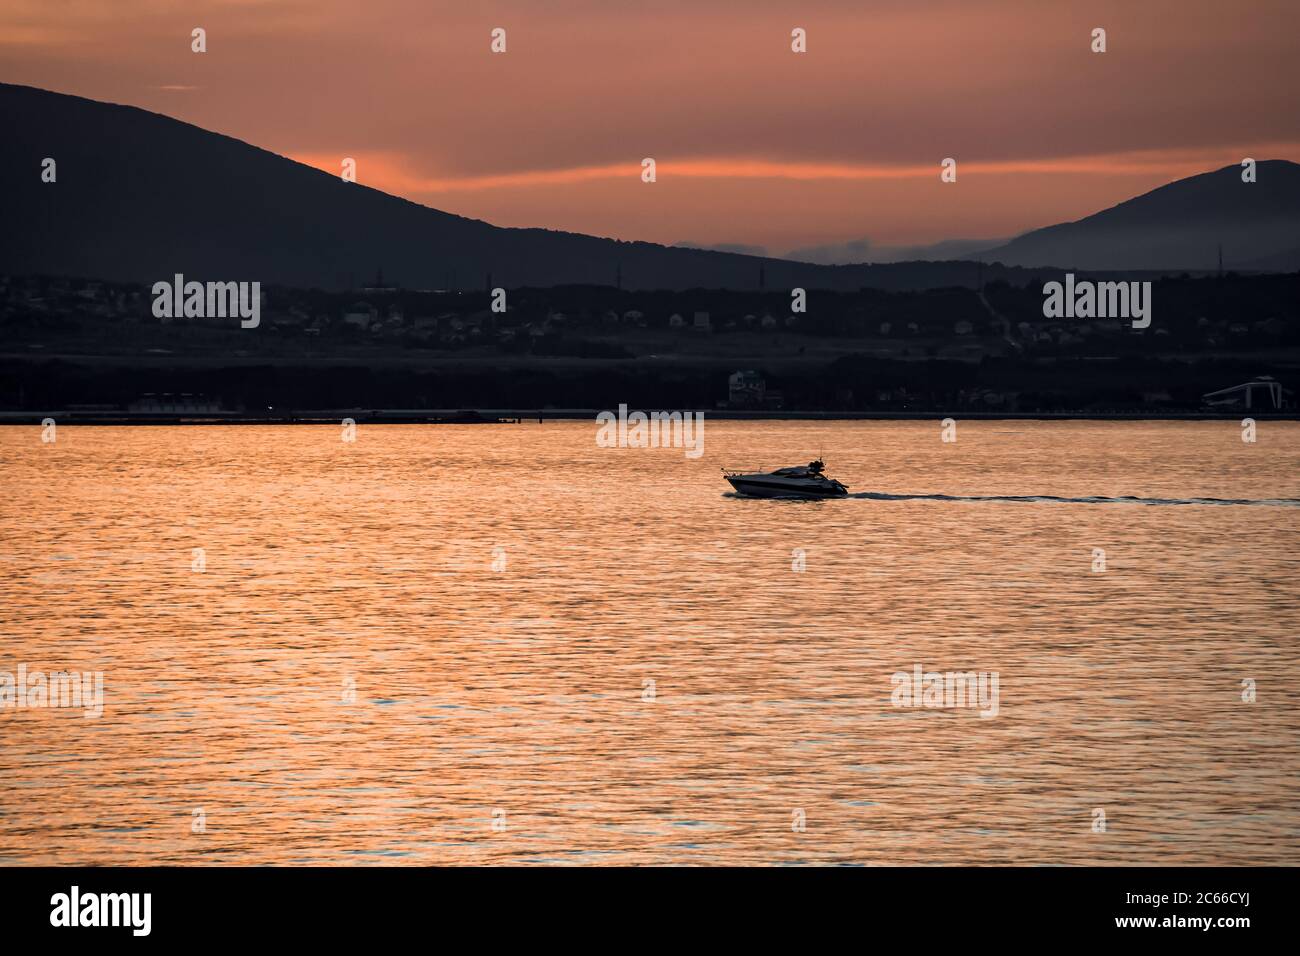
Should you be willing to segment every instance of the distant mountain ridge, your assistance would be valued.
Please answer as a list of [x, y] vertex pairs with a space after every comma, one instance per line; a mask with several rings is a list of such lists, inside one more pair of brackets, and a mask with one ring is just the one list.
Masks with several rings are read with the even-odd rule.
[[1035, 230], [979, 254], [983, 261], [1030, 267], [1047, 266], [1093, 270], [1122, 269], [1172, 271], [1217, 269], [1220, 246], [1225, 268], [1293, 270], [1300, 267], [1300, 165], [1286, 160], [1257, 161], [1255, 182], [1242, 182], [1242, 166], [1234, 165], [1176, 181], [1075, 222], [1059, 224]]
[[[432, 209], [332, 175], [225, 136], [145, 110], [9, 84], [0, 85], [0, 273], [66, 275], [149, 283], [178, 273], [201, 280], [258, 280], [266, 284], [342, 289], [366, 283], [378, 270], [409, 288], [483, 288], [487, 282], [506, 287], [621, 283], [625, 289], [756, 288], [762, 278], [768, 288], [901, 289], [965, 286], [1002, 277], [1023, 283], [1041, 272], [1078, 262], [1044, 260], [1033, 254], [1032, 233], [978, 257], [984, 261], [1033, 262], [1033, 269], [978, 267], [970, 261], [824, 265], [735, 253], [614, 240], [552, 230], [506, 228]], [[1284, 244], [1252, 247], [1254, 259], [1278, 255], [1296, 246], [1295, 231]], [[41, 162], [47, 156], [57, 161], [57, 183], [41, 182]], [[1274, 164], [1260, 163], [1260, 186], [1277, 178]], [[1170, 268], [1212, 267], [1199, 252], [1195, 259]]]

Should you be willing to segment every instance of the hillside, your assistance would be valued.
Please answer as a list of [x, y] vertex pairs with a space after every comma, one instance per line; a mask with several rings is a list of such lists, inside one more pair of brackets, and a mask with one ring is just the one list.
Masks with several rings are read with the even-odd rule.
[[1220, 245], [1225, 268], [1297, 269], [1296, 245], [1300, 232], [1300, 165], [1284, 160], [1258, 161], [1256, 183], [1243, 183], [1238, 165], [1179, 180], [1085, 218], [1032, 231], [979, 255], [984, 261], [1023, 266], [1054, 266], [1093, 270], [1208, 270], [1217, 268]]

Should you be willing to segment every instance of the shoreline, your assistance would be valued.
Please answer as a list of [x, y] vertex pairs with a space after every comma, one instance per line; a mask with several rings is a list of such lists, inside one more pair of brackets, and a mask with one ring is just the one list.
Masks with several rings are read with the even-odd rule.
[[[292, 410], [281, 413], [217, 412], [192, 413], [65, 410], [27, 411], [0, 411], [0, 426], [40, 426], [46, 418], [60, 425], [129, 426], [338, 425], [345, 419], [366, 425], [397, 424], [457, 425], [476, 424], [525, 424], [552, 421], [594, 421], [602, 409], [348, 409]], [[1271, 411], [1240, 409], [1230, 412], [1195, 411], [1019, 412], [955, 411], [757, 411], [690, 409], [718, 421], [860, 421], [977, 420], [1000, 421], [1239, 421], [1248, 417], [1261, 421], [1299, 421], [1300, 410]], [[684, 411], [680, 409], [643, 409], [645, 413]]]

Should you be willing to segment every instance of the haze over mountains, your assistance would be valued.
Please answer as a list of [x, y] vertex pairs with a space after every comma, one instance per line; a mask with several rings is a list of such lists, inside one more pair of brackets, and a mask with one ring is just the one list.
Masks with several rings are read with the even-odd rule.
[[[824, 265], [734, 253], [613, 240], [542, 229], [504, 228], [424, 207], [159, 114], [21, 86], [0, 83], [0, 218], [0, 273], [43, 273], [151, 283], [179, 272], [193, 279], [247, 280], [336, 290], [366, 283], [378, 271], [409, 288], [483, 288], [486, 283], [508, 287], [590, 283], [635, 289], [756, 288], [762, 275], [768, 288], [922, 288], [975, 284], [975, 265], [960, 260], [869, 265]], [[1259, 162], [1257, 183], [1243, 184], [1236, 166], [1173, 183], [1088, 218], [1028, 233], [976, 257], [985, 262], [1030, 267], [1033, 274], [1069, 268], [1104, 270], [1207, 270], [1215, 267], [1219, 243], [1228, 267], [1288, 270], [1300, 268], [1300, 166], [1286, 161]], [[1032, 272], [984, 267], [982, 277], [1026, 281]], [[41, 162], [47, 156], [57, 161], [57, 183], [41, 182]], [[968, 254], [961, 242], [937, 247]]]

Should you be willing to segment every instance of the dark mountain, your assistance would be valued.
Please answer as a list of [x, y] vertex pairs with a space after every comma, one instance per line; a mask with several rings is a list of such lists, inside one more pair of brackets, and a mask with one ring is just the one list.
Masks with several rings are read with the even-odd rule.
[[984, 261], [1031, 267], [1050, 265], [1091, 270], [1208, 270], [1217, 268], [1219, 246], [1227, 269], [1297, 269], [1296, 247], [1300, 240], [1300, 165], [1284, 160], [1258, 161], [1256, 183], [1243, 183], [1239, 165], [1179, 180], [1078, 221], [1035, 230], [979, 255]]

